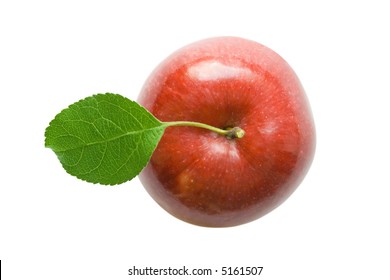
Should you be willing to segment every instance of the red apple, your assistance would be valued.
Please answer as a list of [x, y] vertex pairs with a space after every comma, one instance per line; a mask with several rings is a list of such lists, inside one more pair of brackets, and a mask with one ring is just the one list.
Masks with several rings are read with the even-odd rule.
[[242, 138], [230, 139], [205, 129], [193, 127], [168, 127], [149, 163], [140, 175], [140, 180], [148, 192], [162, 208], [178, 218], [197, 225], [215, 227], [234, 226], [252, 221], [268, 213], [288, 198], [302, 181], [312, 163], [315, 147], [315, 130], [310, 107], [303, 88], [292, 68], [276, 52], [258, 43], [237, 37], [216, 37], [193, 43], [175, 52], [160, 64], [147, 80], [142, 90], [138, 101], [161, 121], [193, 121], [205, 123], [223, 129], [239, 127], [246, 132]]

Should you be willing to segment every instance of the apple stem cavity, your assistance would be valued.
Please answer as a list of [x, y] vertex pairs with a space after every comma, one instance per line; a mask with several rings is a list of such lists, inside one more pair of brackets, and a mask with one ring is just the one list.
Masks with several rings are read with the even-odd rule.
[[237, 127], [222, 129], [209, 125], [203, 123], [188, 121], [175, 121], [171, 122], [163, 122], [163, 123], [166, 127], [173, 126], [189, 126], [207, 129], [216, 133], [224, 136], [228, 139], [232, 139], [241, 138], [245, 135], [245, 131], [241, 128]]

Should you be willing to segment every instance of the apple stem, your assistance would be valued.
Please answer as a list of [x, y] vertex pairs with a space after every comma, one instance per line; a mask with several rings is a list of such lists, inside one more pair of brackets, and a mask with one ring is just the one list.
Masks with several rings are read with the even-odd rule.
[[202, 123], [189, 121], [176, 121], [172, 122], [163, 122], [163, 123], [166, 127], [173, 126], [189, 126], [207, 129], [209, 130], [217, 133], [224, 136], [229, 139], [241, 138], [245, 135], [245, 131], [242, 129], [238, 127], [229, 128], [225, 129], [221, 129], [213, 126]]

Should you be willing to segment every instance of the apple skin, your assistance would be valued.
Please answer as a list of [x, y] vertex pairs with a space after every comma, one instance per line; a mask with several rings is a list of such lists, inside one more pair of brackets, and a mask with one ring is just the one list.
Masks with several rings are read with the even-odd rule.
[[216, 37], [196, 42], [178, 50], [171, 55], [158, 66], [146, 81], [137, 101], [161, 121], [193, 121], [205, 123], [219, 128], [240, 127], [246, 132], [242, 139], [230, 139], [205, 129], [193, 127], [168, 127], [165, 132], [150, 161], [140, 175], [140, 179], [146, 190], [160, 206], [177, 218], [196, 225], [211, 227], [224, 227], [240, 225], [255, 220], [268, 213], [287, 199], [294, 191], [304, 178], [312, 162], [315, 150], [315, 129], [311, 110], [303, 88], [294, 71], [280, 56], [270, 49], [256, 42], [236, 37]]

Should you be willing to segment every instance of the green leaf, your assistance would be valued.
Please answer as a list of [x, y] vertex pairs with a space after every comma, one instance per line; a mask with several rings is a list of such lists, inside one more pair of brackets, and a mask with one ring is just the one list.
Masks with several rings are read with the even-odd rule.
[[142, 106], [122, 96], [109, 93], [88, 97], [71, 105], [58, 114], [50, 123], [45, 132], [45, 146], [52, 149], [56, 154], [62, 165], [68, 173], [88, 182], [110, 185], [120, 184], [131, 179], [140, 173], [147, 163], [161, 138], [166, 127]]

